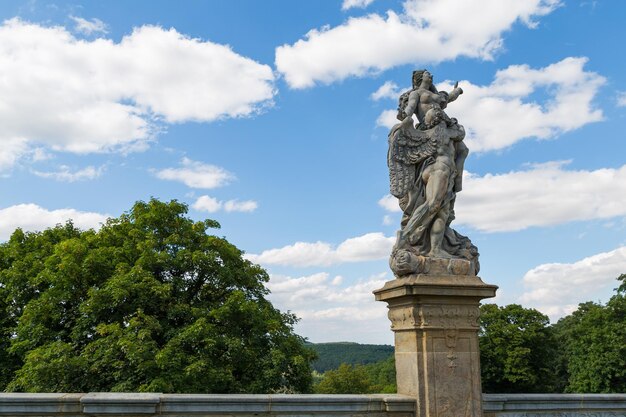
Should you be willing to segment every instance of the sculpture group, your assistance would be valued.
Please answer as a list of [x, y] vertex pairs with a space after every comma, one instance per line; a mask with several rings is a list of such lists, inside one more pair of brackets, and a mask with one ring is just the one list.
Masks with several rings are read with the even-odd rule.
[[[432, 75], [426, 70], [413, 71], [412, 88], [400, 96], [397, 119], [401, 122], [393, 127], [389, 134], [388, 164], [390, 173], [390, 190], [392, 195], [398, 198], [403, 213], [400, 230], [390, 258], [390, 266], [397, 277], [414, 273], [433, 274], [477, 275], [479, 268], [478, 251], [468, 238], [460, 234], [449, 226], [455, 217], [454, 210], [456, 196], [462, 189], [462, 178], [464, 162], [468, 154], [468, 148], [464, 143], [465, 131], [455, 118], [450, 118], [445, 111], [447, 105], [457, 99], [464, 92], [456, 83], [451, 92], [437, 91], [433, 83]], [[414, 125], [414, 114], [418, 125]]]

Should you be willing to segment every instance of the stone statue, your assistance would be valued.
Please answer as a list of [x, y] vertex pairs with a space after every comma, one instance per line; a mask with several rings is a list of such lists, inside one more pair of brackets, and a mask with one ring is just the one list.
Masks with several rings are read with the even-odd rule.
[[[398, 113], [399, 123], [392, 128], [389, 134], [388, 164], [390, 172], [390, 193], [398, 198], [403, 214], [397, 240], [391, 255], [390, 266], [397, 276], [415, 273], [430, 274], [477, 275], [479, 268], [478, 251], [468, 238], [449, 227], [454, 218], [454, 206], [456, 195], [462, 188], [462, 176], [464, 163], [469, 151], [463, 142], [465, 131], [463, 126], [444, 112], [447, 104], [457, 99], [464, 92], [456, 83], [452, 92], [437, 91], [432, 83], [432, 76], [427, 70], [413, 71], [412, 90], [400, 95]], [[417, 117], [418, 124], [414, 127], [413, 114]]]

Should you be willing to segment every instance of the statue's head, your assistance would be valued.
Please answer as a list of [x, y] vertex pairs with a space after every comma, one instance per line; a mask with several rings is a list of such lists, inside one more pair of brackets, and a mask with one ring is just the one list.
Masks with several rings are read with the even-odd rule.
[[433, 105], [426, 113], [424, 117], [424, 123], [427, 128], [432, 128], [440, 123], [445, 120], [443, 110], [439, 106]]
[[412, 79], [412, 83], [413, 89], [415, 89], [419, 87], [424, 79], [428, 79], [432, 84], [432, 74], [423, 68], [422, 70], [419, 70], [413, 71]]

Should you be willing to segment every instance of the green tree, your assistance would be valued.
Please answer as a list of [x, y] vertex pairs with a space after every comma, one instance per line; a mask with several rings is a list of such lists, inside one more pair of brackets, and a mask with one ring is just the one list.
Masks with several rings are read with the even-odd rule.
[[481, 371], [483, 391], [489, 393], [554, 392], [558, 391], [558, 380], [555, 374], [556, 365], [554, 360], [556, 353], [556, 340], [550, 327], [548, 317], [534, 309], [527, 309], [515, 304], [500, 307], [494, 304], [485, 304], [480, 306], [481, 312], [481, 327], [479, 337], [481, 357]]
[[364, 365], [352, 365], [344, 363], [334, 370], [329, 370], [322, 374], [315, 373], [316, 381], [314, 388], [316, 393], [342, 394], [394, 393], [397, 391], [396, 384], [396, 379], [395, 360], [393, 354], [387, 358], [381, 361]]
[[343, 363], [335, 370], [330, 370], [324, 373], [321, 382], [314, 387], [315, 393], [336, 394], [358, 394], [373, 393], [375, 389], [363, 365], [356, 365], [354, 366]]
[[393, 354], [388, 357], [388, 358], [381, 361], [365, 365], [364, 366], [366, 373], [367, 373], [372, 384], [372, 392], [379, 393], [397, 393], [396, 377], [395, 358]]
[[580, 304], [575, 312], [559, 321], [554, 327], [564, 352], [562, 363], [562, 372], [567, 380], [566, 392], [604, 393], [615, 393], [626, 392], [626, 274], [622, 274], [618, 279], [621, 283], [616, 294], [604, 305], [591, 302]]
[[0, 388], [12, 391], [130, 391], [252, 393], [279, 391], [304, 392], [310, 389], [312, 352], [304, 347], [304, 340], [292, 332], [296, 317], [276, 310], [266, 298], [268, 275], [263, 269], [242, 258], [242, 252], [224, 239], [207, 233], [207, 229], [219, 227], [216, 221], [195, 222], [186, 217], [187, 207], [175, 201], [165, 203], [154, 200], [136, 203], [128, 213], [107, 221], [99, 231], [81, 231], [69, 223], [37, 233], [25, 233], [18, 229], [0, 248], [0, 334], [0, 353], [2, 376]]

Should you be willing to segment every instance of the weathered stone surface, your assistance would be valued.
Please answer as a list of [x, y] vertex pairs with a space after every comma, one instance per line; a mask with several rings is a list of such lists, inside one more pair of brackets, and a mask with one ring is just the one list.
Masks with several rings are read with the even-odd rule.
[[485, 417], [626, 417], [626, 394], [483, 394], [483, 407]]
[[83, 413], [95, 416], [106, 416], [123, 414], [130, 417], [152, 415], [156, 414], [158, 406], [160, 402], [160, 394], [156, 393], [89, 393], [81, 397], [80, 401]]
[[[465, 159], [470, 151], [464, 143], [465, 129], [457, 120], [448, 116], [444, 111], [448, 104], [457, 99], [464, 91], [456, 85], [451, 92], [439, 91], [434, 87], [432, 74], [425, 70], [413, 71], [412, 88], [400, 96], [398, 110], [399, 123], [392, 128], [389, 134], [388, 164], [390, 179], [390, 193], [397, 198], [403, 214], [395, 246], [390, 257], [390, 266], [395, 275], [399, 277], [410, 274], [442, 274], [475, 275], [479, 272], [478, 250], [467, 237], [460, 234], [449, 226], [455, 217], [454, 208], [457, 195], [462, 189], [462, 176]], [[414, 127], [413, 117], [420, 123]]]
[[62, 416], [66, 417], [93, 416], [122, 416], [126, 417], [151, 416], [169, 416], [173, 417], [194, 416], [231, 416], [244, 417], [273, 416], [296, 417], [320, 415], [334, 417], [415, 417], [415, 402], [414, 398], [398, 395], [285, 395], [277, 394], [255, 395], [193, 394], [94, 393], [82, 394], [40, 394], [0, 393], [0, 416]]
[[479, 303], [481, 299], [495, 296], [496, 286], [485, 284], [477, 276], [441, 275], [412, 275], [387, 282], [381, 289], [374, 291], [377, 300], [388, 302], [390, 325], [394, 332], [398, 393], [417, 398], [417, 417], [482, 417], [481, 403], [480, 360], [478, 341], [479, 317]]
[[[415, 398], [399, 395], [217, 395], [195, 394], [147, 394], [158, 397], [156, 413], [139, 415], [172, 416], [208, 416], [269, 417], [273, 416], [296, 417], [309, 416], [366, 417], [415, 417]], [[483, 405], [485, 417], [626, 417], [626, 394], [483, 394]], [[0, 393], [0, 416], [64, 416], [88, 416], [81, 405], [81, 398], [85, 397], [101, 403], [117, 404], [117, 409], [102, 409], [102, 416], [130, 416], [130, 412], [146, 405], [146, 394], [126, 393], [111, 393], [67, 394], [45, 393], [32, 394], [16, 393]]]
[[475, 276], [477, 268], [473, 260], [454, 258], [435, 258], [418, 255], [414, 250], [396, 250], [390, 258], [390, 266], [395, 275], [401, 277], [410, 274], [443, 275], [466, 275]]
[[37, 415], [46, 416], [50, 415], [61, 416], [78, 416], [82, 415], [82, 408], [80, 403], [80, 399], [84, 394], [41, 393], [0, 393], [0, 416], [8, 416]]

